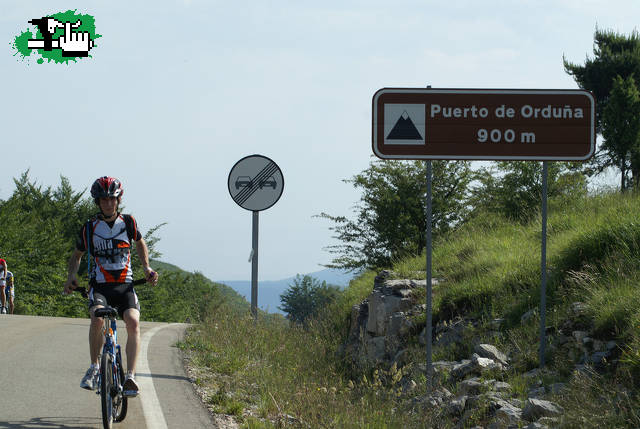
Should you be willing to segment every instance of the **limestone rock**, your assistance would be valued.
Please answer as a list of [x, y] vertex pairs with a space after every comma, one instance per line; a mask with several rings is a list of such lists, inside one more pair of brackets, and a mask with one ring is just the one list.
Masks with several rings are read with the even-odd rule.
[[563, 408], [553, 402], [532, 398], [526, 400], [523, 412], [523, 418], [530, 421], [535, 421], [542, 417], [556, 417], [561, 416], [564, 412]]
[[465, 409], [467, 398], [468, 397], [464, 395], [460, 397], [452, 400], [447, 406], [447, 410], [451, 415], [458, 416], [462, 415]]
[[500, 351], [494, 346], [489, 344], [477, 344], [474, 350], [478, 355], [482, 357], [491, 359], [498, 362], [504, 366], [508, 366], [508, 360], [506, 355]]
[[463, 381], [459, 385], [459, 389], [458, 393], [464, 395], [476, 395], [480, 393], [483, 385], [476, 379], [468, 379]]
[[517, 425], [521, 422], [522, 418], [522, 410], [509, 404], [508, 404], [499, 408], [496, 412], [496, 418], [501, 422], [507, 425]]

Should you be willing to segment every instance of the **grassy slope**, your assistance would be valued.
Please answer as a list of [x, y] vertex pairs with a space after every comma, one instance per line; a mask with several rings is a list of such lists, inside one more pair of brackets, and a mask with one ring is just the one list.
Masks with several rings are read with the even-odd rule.
[[[397, 393], [398, 374], [384, 371], [356, 375], [335, 362], [335, 350], [344, 339], [351, 307], [366, 298], [371, 291], [376, 272], [365, 272], [350, 284], [326, 321], [304, 331], [265, 319], [248, 341], [246, 330], [253, 329], [250, 323], [224, 317], [213, 318], [186, 341], [184, 347], [194, 351], [194, 361], [200, 364], [208, 375], [200, 381], [211, 389], [210, 404], [219, 411], [239, 414], [243, 408], [257, 407], [258, 412], [244, 420], [249, 427], [270, 427], [270, 423], [254, 418], [288, 413], [315, 427], [414, 427], [432, 422], [439, 427], [455, 426], [455, 421], [440, 421], [427, 406], [417, 407]], [[623, 350], [622, 363], [603, 375], [578, 376], [574, 373], [575, 357], [552, 345], [553, 335], [549, 336], [547, 363], [551, 371], [544, 382], [567, 381], [570, 390], [553, 398], [567, 409], [564, 422], [569, 427], [620, 427], [640, 425], [637, 394], [640, 383], [640, 267], [640, 221], [640, 196], [611, 194], [563, 202], [551, 201], [548, 225], [548, 268], [547, 325], [558, 330], [571, 318], [570, 304], [577, 301], [588, 304], [587, 316], [579, 322], [597, 338], [616, 341]], [[479, 327], [467, 333], [469, 341], [446, 349], [434, 348], [434, 359], [457, 360], [470, 357], [472, 340], [491, 342], [512, 356], [512, 370], [505, 374], [491, 374], [510, 383], [520, 399], [526, 399], [529, 386], [522, 373], [538, 366], [538, 318], [520, 324], [520, 315], [539, 306], [541, 219], [525, 225], [511, 223], [494, 215], [483, 215], [455, 232], [434, 242], [434, 275], [445, 280], [435, 288], [434, 319], [445, 320], [457, 315], [477, 318]], [[423, 277], [426, 257], [422, 256], [398, 262], [392, 269], [402, 277]], [[500, 336], [490, 336], [489, 322], [495, 318], [505, 318]], [[416, 345], [409, 353], [417, 365], [425, 360], [423, 347]], [[424, 394], [424, 379], [415, 373], [411, 376], [419, 383], [414, 395]], [[487, 424], [482, 414], [469, 418], [468, 423]], [[227, 332], [223, 342], [217, 332]], [[454, 393], [458, 386], [448, 385]]]
[[145, 285], [136, 288], [144, 311], [141, 316], [143, 320], [158, 321], [175, 321], [179, 322], [201, 320], [207, 317], [209, 312], [214, 311], [217, 306], [224, 303], [237, 311], [244, 312], [249, 310], [249, 303], [233, 289], [223, 284], [214, 282], [198, 272], [193, 273], [185, 271], [175, 265], [153, 259], [149, 264], [160, 273], [160, 280], [157, 287], [153, 288]]

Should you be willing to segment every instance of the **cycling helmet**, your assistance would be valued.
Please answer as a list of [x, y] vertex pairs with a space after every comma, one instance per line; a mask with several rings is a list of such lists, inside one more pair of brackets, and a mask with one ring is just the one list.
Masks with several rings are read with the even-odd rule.
[[118, 198], [122, 196], [124, 191], [121, 183], [118, 179], [111, 177], [107, 176], [103, 176], [95, 180], [91, 188], [91, 195], [96, 201], [100, 198], [111, 197], [116, 197]]

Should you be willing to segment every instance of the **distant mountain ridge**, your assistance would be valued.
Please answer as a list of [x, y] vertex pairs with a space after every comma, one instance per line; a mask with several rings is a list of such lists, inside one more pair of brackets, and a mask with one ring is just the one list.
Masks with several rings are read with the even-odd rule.
[[[258, 281], [258, 307], [266, 312], [285, 314], [277, 308], [280, 304], [280, 296], [294, 283], [295, 275], [281, 280], [263, 281]], [[319, 271], [300, 275], [308, 275], [320, 281], [325, 281], [329, 285], [339, 286], [342, 288], [348, 286], [349, 282], [356, 274], [352, 272], [350, 273], [342, 270], [330, 269], [326, 269]], [[235, 290], [239, 295], [244, 296], [247, 301], [251, 301], [251, 280], [216, 280], [216, 282], [224, 284]]]

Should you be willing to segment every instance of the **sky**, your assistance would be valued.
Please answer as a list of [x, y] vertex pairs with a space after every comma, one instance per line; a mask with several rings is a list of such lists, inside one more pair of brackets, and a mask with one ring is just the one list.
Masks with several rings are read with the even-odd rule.
[[[252, 213], [233, 202], [226, 183], [231, 169], [239, 159], [256, 153], [270, 158], [281, 168], [285, 189], [277, 203], [259, 214], [259, 280], [275, 280], [319, 270], [333, 258], [325, 247], [336, 244], [328, 220], [314, 217], [321, 213], [350, 216], [361, 194], [345, 181], [362, 171], [374, 160], [371, 145], [372, 96], [383, 87], [575, 89], [577, 84], [563, 69], [563, 57], [578, 64], [593, 56], [593, 37], [596, 27], [628, 34], [637, 29], [640, 6], [638, 0], [406, 1], [236, 1], [196, 0], [112, 1], [0, 0], [0, 139], [1, 143], [0, 198], [7, 199], [14, 190], [13, 179], [28, 170], [31, 179], [44, 186], [57, 186], [64, 175], [76, 190], [88, 189], [97, 176], [116, 176], [123, 182], [125, 211], [134, 215], [143, 231], [166, 222], [158, 231], [160, 259], [217, 280], [239, 280], [251, 278]], [[101, 34], [89, 57], [68, 64], [38, 63], [33, 59], [21, 58], [11, 47], [15, 37], [27, 29], [35, 30], [28, 20], [71, 9], [95, 17], [96, 33]]]

